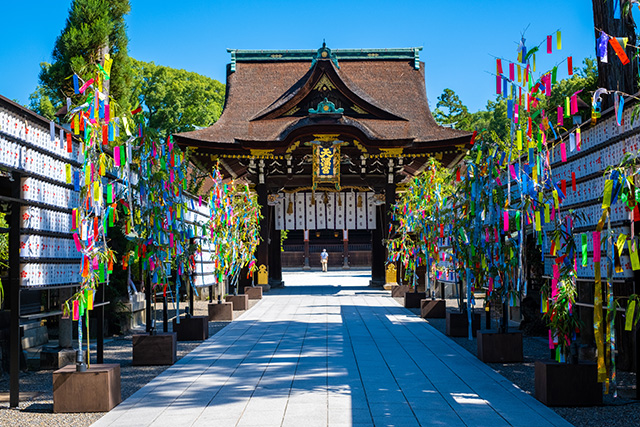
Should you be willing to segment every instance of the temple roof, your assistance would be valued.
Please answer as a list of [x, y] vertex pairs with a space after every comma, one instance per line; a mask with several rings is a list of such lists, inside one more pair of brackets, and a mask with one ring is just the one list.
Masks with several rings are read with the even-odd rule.
[[227, 90], [224, 110], [219, 120], [209, 128], [176, 134], [179, 143], [204, 147], [230, 149], [250, 146], [254, 148], [290, 143], [300, 129], [311, 125], [316, 132], [324, 126], [342, 126], [353, 129], [361, 135], [363, 140], [373, 143], [377, 141], [384, 147], [401, 140], [405, 146], [432, 148], [468, 142], [470, 133], [439, 126], [432, 117], [427, 100], [423, 62], [418, 61], [421, 48], [353, 50], [330, 50], [324, 46], [317, 50], [246, 51], [242, 50], [230, 50], [232, 60], [227, 69]]

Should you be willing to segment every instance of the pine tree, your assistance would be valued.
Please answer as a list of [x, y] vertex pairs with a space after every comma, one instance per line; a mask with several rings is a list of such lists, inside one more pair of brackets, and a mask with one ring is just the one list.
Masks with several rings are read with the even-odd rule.
[[127, 48], [128, 41], [124, 17], [130, 10], [129, 0], [73, 0], [65, 26], [56, 41], [52, 56], [54, 62], [50, 64], [42, 63], [39, 78], [40, 84], [30, 98], [31, 107], [42, 114], [51, 115], [51, 108], [41, 109], [42, 105], [49, 106], [47, 99], [57, 109], [65, 105], [67, 97], [74, 97], [73, 85], [71, 77], [74, 72], [81, 75], [89, 71], [90, 64], [98, 62], [100, 50], [107, 44], [113, 61], [110, 83], [110, 95], [122, 109], [131, 108], [133, 71]]

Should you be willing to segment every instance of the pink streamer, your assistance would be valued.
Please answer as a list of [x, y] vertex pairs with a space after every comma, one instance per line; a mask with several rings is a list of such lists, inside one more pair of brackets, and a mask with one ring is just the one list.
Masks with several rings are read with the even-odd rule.
[[601, 258], [601, 236], [600, 232], [594, 230], [593, 235], [593, 261], [596, 262], [600, 262]]
[[79, 237], [77, 233], [74, 233], [73, 236], [76, 248], [79, 251], [77, 252], [81, 252], [82, 250], [82, 249]]
[[83, 94], [86, 89], [94, 82], [94, 79], [92, 78], [83, 84], [81, 88], [79, 89], [80, 93], [82, 93]]
[[577, 114], [578, 112], [577, 93], [571, 96], [570, 109], [570, 114], [573, 115]]
[[557, 122], [558, 126], [563, 126], [564, 111], [563, 108], [564, 107], [558, 106], [557, 115]]

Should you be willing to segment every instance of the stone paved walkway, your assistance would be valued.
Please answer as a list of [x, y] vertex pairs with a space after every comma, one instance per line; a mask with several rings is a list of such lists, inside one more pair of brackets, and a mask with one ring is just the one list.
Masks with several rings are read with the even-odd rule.
[[148, 384], [97, 422], [95, 426], [289, 426], [302, 427], [325, 426], [529, 426], [534, 427], [571, 425], [555, 413], [519, 389], [426, 323], [399, 305], [384, 292], [367, 288], [368, 272], [287, 274], [284, 278], [287, 288], [270, 291], [260, 303]]

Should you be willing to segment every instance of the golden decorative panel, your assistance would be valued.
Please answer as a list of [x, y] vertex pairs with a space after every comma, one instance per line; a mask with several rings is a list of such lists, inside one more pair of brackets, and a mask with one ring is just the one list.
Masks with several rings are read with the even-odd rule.
[[368, 112], [360, 107], [354, 104], [354, 105], [350, 107], [353, 111], [359, 114], [368, 114]]
[[297, 106], [292, 107], [290, 110], [283, 114], [283, 116], [290, 116], [294, 114], [300, 110], [301, 109]]
[[387, 264], [385, 279], [386, 277], [386, 284], [397, 284], [397, 273], [395, 264], [391, 263]]
[[267, 285], [268, 283], [268, 274], [267, 267], [263, 264], [261, 264], [258, 268], [257, 277], [258, 285]]
[[325, 91], [330, 90], [335, 90], [336, 88], [334, 84], [331, 81], [326, 75], [323, 75], [313, 88], [315, 90]]

